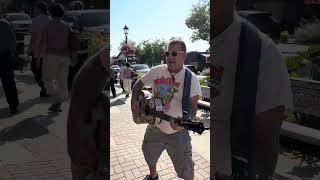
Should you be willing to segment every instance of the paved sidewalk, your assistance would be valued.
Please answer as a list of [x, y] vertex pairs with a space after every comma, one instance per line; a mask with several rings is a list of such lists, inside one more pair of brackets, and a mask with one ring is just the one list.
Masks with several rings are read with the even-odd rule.
[[59, 114], [48, 114], [47, 110], [50, 105], [47, 98], [39, 98], [39, 90], [34, 81], [31, 72], [29, 71], [22, 73], [16, 72], [17, 87], [19, 92], [20, 107], [19, 105], [20, 113], [13, 116], [9, 114], [8, 107], [1, 84], [0, 91], [0, 180], [71, 180], [70, 161], [67, 153], [66, 132], [66, 127], [68, 107], [68, 102], [63, 104], [63, 112]]
[[[141, 148], [145, 130], [147, 125], [138, 125], [133, 122], [131, 114], [130, 105], [131, 98], [125, 98], [125, 94], [121, 94], [121, 90], [117, 89], [120, 95], [113, 99], [111, 99], [110, 122], [110, 165], [110, 180], [125, 179], [129, 180], [134, 179], [143, 179], [149, 172], [148, 167], [145, 161]], [[209, 136], [210, 136], [207, 130], [202, 136], [194, 135], [190, 131], [193, 147], [193, 159], [195, 162], [195, 179], [200, 180], [205, 179], [209, 179], [210, 173], [210, 166], [209, 162], [210, 156], [210, 147], [208, 146], [210, 141]], [[157, 169], [159, 173], [160, 179], [166, 180], [171, 179], [177, 179], [173, 164], [166, 151], [164, 151], [161, 156], [158, 162]]]

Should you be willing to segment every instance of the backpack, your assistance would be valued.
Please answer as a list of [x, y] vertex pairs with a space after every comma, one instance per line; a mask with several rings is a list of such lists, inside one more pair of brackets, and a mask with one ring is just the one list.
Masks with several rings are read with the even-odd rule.
[[253, 25], [246, 21], [244, 21], [241, 26], [241, 31], [239, 44], [238, 59], [234, 92], [232, 109], [230, 130], [231, 134], [231, 151], [232, 177], [246, 177], [247, 180], [255, 179], [255, 166], [253, 161], [252, 140], [255, 124], [255, 110], [257, 87], [259, 72], [261, 45], [261, 38], [258, 30]]

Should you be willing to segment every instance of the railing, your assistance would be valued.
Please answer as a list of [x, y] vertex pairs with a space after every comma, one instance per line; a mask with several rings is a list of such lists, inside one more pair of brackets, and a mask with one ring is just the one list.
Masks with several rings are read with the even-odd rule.
[[[320, 118], [320, 82], [318, 81], [307, 80], [303, 79], [291, 78], [291, 86], [293, 94], [293, 106], [294, 104], [293, 112], [303, 114], [306, 116], [312, 116]], [[284, 121], [281, 128], [281, 135], [297, 140], [308, 143], [313, 145], [320, 146], [320, 130], [315, 129], [307, 127], [297, 124]], [[202, 96], [206, 98], [210, 98], [210, 87], [201, 86]], [[199, 108], [210, 110], [210, 102], [200, 100], [198, 104]]]

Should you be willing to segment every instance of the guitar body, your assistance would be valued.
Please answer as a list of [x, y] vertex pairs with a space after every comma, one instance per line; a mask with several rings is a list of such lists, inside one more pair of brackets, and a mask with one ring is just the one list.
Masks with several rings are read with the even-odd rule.
[[187, 116], [185, 117], [177, 117], [177, 118], [169, 116], [162, 111], [162, 106], [160, 105], [159, 107], [160, 99], [158, 98], [153, 98], [151, 93], [149, 91], [143, 90], [142, 90], [140, 94], [138, 99], [139, 103], [139, 106], [141, 110], [141, 113], [139, 114], [132, 113], [132, 115], [133, 119], [136, 124], [143, 124], [147, 123], [151, 125], [155, 125], [160, 124], [161, 120], [170, 121], [172, 120], [180, 126], [184, 127], [186, 130], [190, 130], [199, 134], [203, 134], [201, 133], [205, 130], [208, 130], [209, 128], [204, 127], [203, 123], [198, 121], [197, 122]]
[[156, 117], [148, 114], [149, 110], [151, 109], [155, 109], [154, 104], [154, 98], [153, 100], [152, 95], [149, 91], [143, 90], [142, 90], [139, 96], [139, 106], [141, 110], [142, 113], [140, 114], [136, 114], [132, 113], [133, 119], [136, 124], [143, 124], [147, 123], [151, 125], [154, 125], [159, 124], [160, 120]]

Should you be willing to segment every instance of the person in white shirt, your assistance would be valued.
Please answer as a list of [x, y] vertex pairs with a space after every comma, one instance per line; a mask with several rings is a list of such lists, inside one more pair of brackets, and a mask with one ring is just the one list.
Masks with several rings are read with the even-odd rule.
[[40, 43], [41, 34], [44, 30], [44, 27], [49, 23], [50, 19], [50, 18], [47, 14], [47, 6], [45, 2], [41, 1], [41, 2], [37, 3], [35, 7], [34, 8], [34, 13], [36, 16], [32, 19], [32, 23], [30, 27], [31, 37], [30, 46], [30, 50], [29, 54], [32, 56], [31, 69], [34, 75], [34, 77], [37, 83], [41, 89], [40, 93], [40, 97], [46, 97], [50, 96], [47, 93], [46, 89], [42, 80], [42, 71], [43, 57], [40, 57], [40, 51], [41, 41]]
[[123, 79], [124, 81], [123, 72], [125, 68], [126, 68], [125, 63], [122, 63], [120, 68], [119, 73], [120, 84], [123, 91], [124, 93], [125, 91], [123, 85]]
[[124, 69], [122, 75], [123, 73], [123, 86], [126, 93], [126, 97], [129, 97], [130, 93], [131, 95], [132, 80], [133, 82], [134, 72], [132, 68], [131, 68], [129, 63], [126, 63], [126, 68]]
[[[133, 88], [131, 103], [132, 112], [136, 114], [140, 114], [140, 110], [137, 99], [144, 85], [152, 87], [153, 92], [153, 96], [160, 98], [162, 102], [163, 112], [168, 115], [174, 117], [182, 117], [182, 98], [184, 87], [184, 81], [186, 68], [184, 67], [184, 63], [187, 56], [185, 43], [179, 39], [174, 38], [169, 41], [165, 54], [166, 56], [166, 64], [153, 67], [149, 72], [136, 82]], [[191, 140], [188, 131], [174, 123], [162, 120], [159, 125], [149, 125], [146, 130], [142, 147], [145, 159], [149, 167], [150, 174], [145, 177], [146, 180], [158, 179], [156, 167], [157, 162], [162, 152], [166, 149], [173, 162], [178, 177], [189, 180], [194, 179], [194, 164], [192, 159]], [[194, 116], [196, 115], [198, 99], [201, 94], [201, 90], [198, 78], [191, 71], [191, 82], [188, 82], [190, 87], [190, 93], [189, 100], [190, 106], [189, 115]]]
[[[226, 0], [222, 1], [216, 1], [212, 9], [213, 13], [213, 23], [214, 29], [211, 47], [213, 54], [213, 60], [211, 63], [213, 73], [213, 92], [217, 93], [212, 94], [213, 102], [211, 112], [215, 117], [216, 120], [211, 122], [212, 131], [211, 138], [211, 142], [212, 152], [211, 150], [212, 164], [211, 177], [218, 179], [229, 179], [232, 174], [231, 157], [230, 125], [236, 76], [237, 64], [241, 25], [245, 20], [238, 16], [234, 9], [235, 4], [235, 0]], [[285, 118], [285, 111], [292, 108], [292, 94], [286, 66], [281, 54], [272, 40], [263, 33], [259, 32], [261, 39], [261, 50], [255, 112], [255, 117], [254, 136], [253, 141], [255, 149], [254, 157], [257, 164], [257, 172], [260, 179], [271, 179], [273, 175], [276, 165], [279, 148], [279, 141], [281, 125]]]

